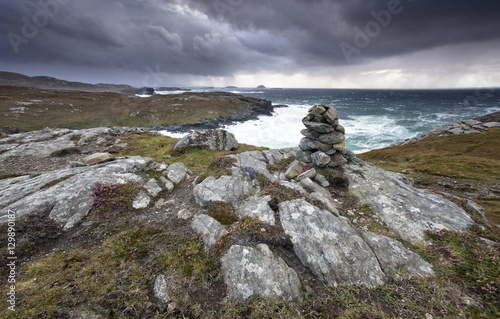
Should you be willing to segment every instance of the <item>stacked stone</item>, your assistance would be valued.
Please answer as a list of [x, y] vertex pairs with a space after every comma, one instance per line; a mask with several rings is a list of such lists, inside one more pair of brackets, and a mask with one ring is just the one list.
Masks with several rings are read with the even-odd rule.
[[347, 161], [343, 155], [345, 151], [345, 130], [343, 126], [339, 124], [338, 115], [337, 110], [332, 106], [325, 104], [313, 106], [308, 112], [308, 115], [302, 120], [306, 128], [300, 132], [306, 137], [301, 139], [299, 146], [303, 152], [304, 158], [309, 159], [311, 162], [320, 167], [336, 167], [342, 165]]

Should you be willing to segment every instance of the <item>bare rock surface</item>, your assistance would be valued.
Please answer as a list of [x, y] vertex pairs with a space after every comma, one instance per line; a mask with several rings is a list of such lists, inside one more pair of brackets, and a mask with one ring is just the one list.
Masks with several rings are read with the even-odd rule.
[[191, 223], [191, 227], [196, 233], [202, 237], [204, 243], [205, 249], [207, 251], [214, 246], [217, 240], [223, 235], [227, 233], [226, 228], [215, 219], [207, 215], [201, 214], [197, 214], [193, 219]]
[[280, 203], [281, 220], [285, 233], [291, 236], [295, 252], [304, 265], [310, 269], [314, 274], [332, 286], [351, 284], [358, 284], [373, 287], [383, 284], [384, 275], [375, 255], [366, 243], [347, 222], [326, 211], [312, 205], [301, 199]]
[[213, 177], [208, 177], [200, 183], [195, 186], [193, 190], [194, 199], [197, 204], [203, 207], [207, 207], [212, 201], [221, 201], [233, 204], [236, 204], [245, 199], [256, 192], [256, 189], [254, 183], [246, 178], [234, 176], [223, 176], [217, 179]]
[[259, 244], [255, 248], [236, 245], [231, 246], [227, 253], [222, 258], [222, 270], [225, 282], [227, 286], [228, 296], [233, 299], [246, 299], [255, 296], [286, 301], [300, 301], [302, 297], [301, 285], [297, 273], [291, 268], [280, 258], [274, 255], [267, 245], [263, 244]]
[[425, 230], [439, 230], [444, 228], [449, 230], [460, 231], [473, 224], [472, 220], [464, 210], [445, 198], [429, 191], [412, 187], [411, 182], [402, 175], [382, 170], [369, 163], [358, 160], [344, 165], [344, 171], [349, 180], [349, 190], [355, 195], [359, 197], [360, 201], [370, 206], [381, 218], [391, 230], [403, 239], [410, 241], [419, 241], [423, 239]]

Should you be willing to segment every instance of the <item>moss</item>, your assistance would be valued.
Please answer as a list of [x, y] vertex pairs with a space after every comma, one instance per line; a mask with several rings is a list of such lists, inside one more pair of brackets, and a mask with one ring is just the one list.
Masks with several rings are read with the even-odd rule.
[[286, 158], [288, 159], [283, 159], [275, 163], [267, 165], [267, 169], [270, 171], [283, 172], [285, 172], [290, 164], [294, 161], [294, 158]]
[[216, 220], [223, 225], [227, 226], [232, 224], [239, 220], [237, 216], [233, 207], [230, 203], [219, 201], [214, 201], [209, 204], [207, 208], [208, 214], [210, 216]]
[[[211, 170], [210, 167], [214, 165], [213, 163], [218, 161], [228, 155], [241, 153], [242, 152], [267, 149], [268, 148], [259, 147], [243, 144], [235, 151], [222, 151], [194, 148], [182, 148], [182, 152], [174, 153], [175, 157], [171, 153], [179, 139], [175, 139], [163, 136], [155, 135], [151, 133], [134, 133], [123, 136], [122, 141], [128, 144], [122, 151], [123, 155], [136, 155], [150, 157], [159, 162], [164, 162], [168, 164], [172, 164], [176, 162], [180, 162], [184, 164], [197, 175], [205, 177], [220, 174], [219, 170]], [[164, 158], [167, 154], [171, 158]]]
[[80, 154], [81, 152], [81, 150], [79, 148], [75, 147], [69, 147], [71, 148], [67, 148], [55, 151], [51, 153], [50, 152], [50, 157], [64, 157], [70, 155], [76, 154]]
[[227, 233], [218, 240], [216, 244], [220, 252], [224, 251], [233, 245], [239, 245], [254, 246], [260, 243], [264, 243], [276, 247], [292, 247], [290, 236], [286, 235], [281, 227], [277, 225], [269, 225], [255, 218], [247, 218], [240, 222]]

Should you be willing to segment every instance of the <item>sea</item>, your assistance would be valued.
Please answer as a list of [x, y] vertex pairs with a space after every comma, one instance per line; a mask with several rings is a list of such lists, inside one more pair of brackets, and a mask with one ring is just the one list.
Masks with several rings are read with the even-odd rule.
[[[223, 128], [234, 134], [239, 143], [275, 148], [297, 147], [302, 136], [300, 132], [304, 127], [301, 120], [307, 113], [308, 109], [317, 104], [329, 104], [338, 110], [340, 124], [346, 128], [346, 147], [356, 153], [360, 153], [393, 145], [447, 123], [474, 118], [487, 114], [500, 111], [500, 88], [461, 89], [445, 90], [341, 89], [272, 89], [228, 88], [189, 88], [193, 92], [225, 91], [269, 100], [276, 105], [287, 105], [287, 107], [276, 108], [272, 116], [261, 116], [257, 119], [227, 126]], [[162, 130], [161, 134], [181, 138], [182, 134]], [[158, 94], [182, 93], [186, 91], [159, 91]]]

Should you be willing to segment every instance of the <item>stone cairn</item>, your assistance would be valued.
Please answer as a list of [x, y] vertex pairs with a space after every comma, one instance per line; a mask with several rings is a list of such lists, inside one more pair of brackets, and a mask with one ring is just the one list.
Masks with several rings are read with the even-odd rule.
[[313, 106], [308, 112], [308, 115], [302, 119], [303, 123], [306, 127], [300, 133], [306, 137], [301, 139], [299, 146], [302, 151], [302, 158], [311, 163], [319, 167], [337, 167], [347, 162], [344, 156], [348, 152], [345, 148], [345, 130], [343, 126], [339, 124], [338, 115], [337, 110], [332, 106], [325, 104]]

